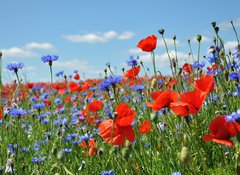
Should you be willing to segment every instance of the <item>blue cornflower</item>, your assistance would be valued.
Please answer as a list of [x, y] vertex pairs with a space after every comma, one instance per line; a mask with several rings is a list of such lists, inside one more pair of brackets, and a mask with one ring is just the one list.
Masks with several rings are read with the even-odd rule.
[[42, 101], [42, 103], [36, 104], [33, 105], [33, 109], [35, 109], [39, 110], [45, 107], [45, 105]]
[[238, 46], [232, 54], [233, 58], [238, 59], [236, 58], [240, 58], [240, 49], [239, 51]]
[[110, 80], [104, 79], [103, 80], [100, 84], [99, 87], [101, 91], [109, 91], [109, 90], [111, 86], [110, 82], [108, 81]]
[[106, 171], [101, 171], [101, 175], [114, 175], [114, 170], [108, 170]]
[[204, 67], [205, 66], [205, 62], [203, 62], [203, 61], [198, 63], [198, 61], [195, 61], [193, 65], [194, 70], [195, 69], [199, 69]]
[[113, 88], [116, 84], [122, 81], [122, 77], [120, 76], [114, 76], [110, 75], [108, 79], [108, 80], [112, 87], [113, 85]]
[[127, 61], [128, 66], [134, 67], [138, 65], [138, 61], [139, 57], [138, 55], [136, 59], [132, 56], [130, 56], [129, 61]]
[[133, 89], [136, 91], [141, 92], [145, 89], [145, 86], [143, 85], [136, 85], [136, 87], [135, 85]]
[[240, 78], [240, 75], [235, 72], [232, 72], [229, 76], [231, 80], [236, 80]]
[[49, 62], [47, 63], [52, 64], [52, 62], [58, 60], [58, 56], [56, 55], [47, 55], [45, 56], [44, 56], [41, 58], [44, 63]]
[[225, 118], [227, 122], [233, 122], [235, 120], [233, 116], [231, 115], [226, 115]]
[[44, 158], [33, 157], [32, 160], [33, 163], [40, 163], [44, 162]]
[[44, 119], [40, 122], [43, 124], [48, 124], [50, 120], [48, 119]]
[[76, 73], [74, 74], [78, 73], [78, 70], [74, 70], [73, 73]]
[[8, 64], [6, 68], [10, 71], [14, 71], [16, 74], [18, 71], [18, 70], [23, 68], [23, 63], [10, 63], [12, 64]]
[[27, 114], [25, 110], [21, 108], [19, 109], [15, 108], [11, 110], [10, 109], [9, 113], [11, 116], [16, 117], [20, 117]]
[[159, 80], [157, 84], [159, 85], [157, 86], [162, 86], [163, 85], [163, 81], [161, 80], [160, 81]]
[[72, 152], [72, 149], [70, 148], [64, 148], [63, 151], [64, 153], [68, 153]]
[[64, 73], [64, 71], [60, 71], [54, 75], [58, 77], [63, 75]]
[[179, 172], [174, 172], [170, 175], [183, 175]]

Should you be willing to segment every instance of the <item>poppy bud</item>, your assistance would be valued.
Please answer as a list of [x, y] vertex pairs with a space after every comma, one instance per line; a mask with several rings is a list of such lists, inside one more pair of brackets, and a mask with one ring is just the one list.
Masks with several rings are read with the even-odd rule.
[[180, 154], [180, 160], [185, 164], [187, 164], [189, 162], [190, 158], [190, 153], [189, 149], [185, 146], [183, 147], [182, 148]]
[[202, 37], [199, 33], [197, 36], [196, 34], [196, 39], [199, 43], [201, 41]]
[[141, 59], [140, 64], [143, 65], [143, 61]]
[[130, 150], [128, 148], [124, 148], [121, 152], [121, 153], [125, 160], [126, 159], [127, 160], [129, 158], [130, 154]]
[[111, 148], [109, 152], [111, 156], [111, 154], [116, 154], [117, 152], [117, 147], [115, 146]]
[[126, 148], [131, 149], [132, 147], [131, 141], [130, 143], [127, 139], [125, 143]]
[[125, 72], [125, 68], [123, 66], [122, 68], [122, 72], [124, 73]]
[[62, 151], [58, 151], [57, 154], [57, 159], [60, 160], [63, 158], [64, 154], [65, 153], [61, 150]]
[[63, 79], [67, 79], [67, 76], [66, 75], [62, 76], [65, 78]]
[[176, 35], [174, 35], [173, 38], [173, 40], [176, 40]]
[[218, 33], [219, 29], [219, 27], [215, 27], [215, 32]]
[[190, 39], [189, 38], [187, 42], [190, 43]]
[[229, 79], [229, 72], [226, 70], [224, 70], [223, 73], [226, 81], [230, 80]]
[[0, 50], [0, 59], [2, 56], [2, 52]]
[[213, 27], [214, 29], [216, 26], [216, 22], [214, 21], [211, 23]]
[[181, 75], [182, 71], [182, 68], [179, 68], [178, 75]]
[[158, 79], [154, 78], [151, 83], [151, 88], [155, 88], [157, 84], [157, 80]]
[[107, 73], [107, 69], [105, 67], [104, 72]]
[[223, 50], [221, 50], [219, 54], [220, 57], [223, 58], [224, 58], [225, 54]]
[[114, 112], [113, 115], [113, 119], [115, 119], [117, 117], [118, 113], [116, 112]]
[[158, 32], [162, 35], [164, 34], [164, 29], [160, 29]]
[[152, 121], [156, 121], [158, 117], [158, 113], [156, 112], [152, 112], [150, 115], [151, 122]]

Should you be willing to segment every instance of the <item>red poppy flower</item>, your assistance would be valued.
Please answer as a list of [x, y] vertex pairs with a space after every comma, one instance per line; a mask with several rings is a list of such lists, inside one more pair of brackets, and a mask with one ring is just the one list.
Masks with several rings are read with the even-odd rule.
[[203, 92], [207, 94], [211, 93], [210, 92], [214, 90], [214, 80], [213, 75], [204, 75], [203, 77], [195, 81], [194, 84], [195, 88], [198, 89]]
[[145, 120], [140, 124], [139, 128], [139, 132], [142, 134], [145, 134], [151, 131], [152, 127], [151, 129], [151, 125], [150, 120]]
[[131, 142], [133, 142], [135, 138], [135, 133], [131, 125], [125, 127], [121, 127], [116, 124], [113, 119], [107, 119], [100, 123], [99, 128], [100, 132], [100, 136], [108, 143], [115, 145], [120, 145], [118, 146], [124, 145], [126, 139], [130, 141]]
[[127, 104], [119, 104], [117, 108], [116, 109], [117, 115], [116, 120], [116, 124], [119, 126], [123, 127], [131, 125], [132, 121], [133, 122], [135, 115], [135, 111], [130, 108]]
[[193, 90], [195, 91], [192, 91], [180, 94], [181, 100], [180, 102], [174, 102], [170, 104], [170, 107], [174, 113], [180, 116], [184, 117], [189, 115], [190, 114], [195, 114], [201, 109], [203, 101], [205, 100], [206, 95], [202, 94], [201, 91], [197, 90]]
[[73, 92], [81, 91], [81, 86], [78, 84], [74, 82], [71, 82], [69, 85], [69, 89], [72, 93]]
[[75, 74], [73, 78], [76, 80], [79, 80], [80, 76], [78, 73], [76, 74]]
[[186, 63], [182, 66], [182, 70], [187, 73], [190, 73], [193, 69], [192, 65], [187, 63]]
[[96, 148], [94, 139], [90, 139], [89, 141], [88, 139], [88, 143], [87, 145], [86, 141], [82, 141], [80, 145], [79, 146], [85, 149], [89, 149], [88, 154], [90, 156], [92, 156], [96, 154], [97, 150], [97, 148]]
[[140, 70], [140, 66], [136, 66], [138, 67], [134, 67], [130, 69], [125, 72], [124, 77], [127, 77], [129, 79], [133, 79], [139, 74]]
[[157, 41], [157, 37], [155, 35], [151, 35], [151, 36], [146, 37], [148, 38], [143, 39], [138, 43], [137, 47], [141, 49], [142, 49], [142, 51], [148, 52], [152, 52], [156, 47]]
[[86, 108], [88, 110], [91, 112], [95, 112], [101, 110], [101, 109], [103, 105], [102, 101], [96, 100], [97, 101], [93, 101], [88, 104]]
[[155, 111], [158, 111], [163, 108], [166, 107], [170, 106], [170, 104], [177, 101], [178, 99], [178, 93], [174, 91], [169, 91], [161, 92], [163, 91], [158, 91], [153, 93], [152, 92], [151, 96], [154, 100], [154, 102], [153, 103], [149, 102], [146, 102], [146, 105], [151, 108]]
[[210, 135], [204, 135], [203, 137], [203, 141], [205, 142], [210, 141], [226, 145], [231, 147], [233, 146], [233, 142], [229, 139], [232, 137], [236, 136], [240, 131], [240, 125], [236, 122], [230, 122], [226, 121], [225, 116], [219, 116], [214, 119], [213, 119], [209, 125]]

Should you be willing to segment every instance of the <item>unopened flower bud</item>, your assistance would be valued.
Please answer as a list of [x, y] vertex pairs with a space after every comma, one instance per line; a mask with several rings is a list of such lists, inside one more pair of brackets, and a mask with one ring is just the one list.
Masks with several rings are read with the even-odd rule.
[[125, 68], [123, 66], [122, 68], [122, 72], [124, 73], [125, 72]]
[[65, 153], [61, 150], [62, 151], [58, 151], [57, 155], [57, 159], [61, 160], [63, 158], [64, 154]]
[[164, 34], [164, 29], [160, 29], [158, 32], [162, 35]]
[[190, 153], [189, 149], [185, 146], [183, 147], [182, 148], [180, 154], [180, 160], [185, 164], [187, 164], [189, 162], [190, 158]]
[[125, 160], [126, 159], [127, 160], [129, 158], [130, 154], [130, 150], [128, 148], [124, 148], [121, 152], [121, 153]]
[[113, 118], [115, 119], [117, 117], [118, 113], [116, 112], [113, 113]]
[[199, 33], [197, 36], [196, 34], [196, 39], [199, 43], [201, 41], [202, 37]]
[[0, 59], [2, 56], [2, 52], [0, 50]]
[[173, 38], [173, 40], [176, 40], [176, 35], [174, 35]]
[[150, 115], [150, 119], [153, 121], [156, 121], [158, 117], [158, 113], [154, 111], [154, 113], [153, 111]]
[[219, 27], [215, 27], [216, 34], [217, 33], [219, 32]]
[[226, 81], [230, 80], [229, 79], [229, 72], [226, 70], [224, 70], [223, 73]]
[[214, 21], [211, 23], [213, 27], [214, 29], [216, 26], [216, 22]]
[[157, 83], [157, 79], [155, 78], [154, 77], [151, 83], [151, 87], [153, 88], [156, 87]]

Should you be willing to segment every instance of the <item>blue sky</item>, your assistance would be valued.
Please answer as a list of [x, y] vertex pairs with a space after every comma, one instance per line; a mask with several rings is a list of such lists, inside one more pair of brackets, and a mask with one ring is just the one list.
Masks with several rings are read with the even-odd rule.
[[[202, 51], [201, 56], [207, 55], [207, 47], [211, 45], [214, 34], [211, 25], [211, 21], [216, 21], [220, 27], [220, 34], [224, 40], [227, 48], [231, 49], [236, 46], [236, 40], [233, 32], [230, 26], [230, 20], [233, 20], [239, 33], [240, 25], [240, 17], [239, 13], [240, 1], [236, 0], [228, 1], [210, 1], [204, 0], [200, 1], [188, 0], [183, 1], [173, 0], [166, 1], [156, 0], [141, 1], [133, 0], [112, 1], [108, 0], [96, 1], [91, 0], [87, 1], [73, 0], [69, 1], [49, 0], [34, 1], [30, 0], [10, 0], [1, 2], [0, 19], [1, 23], [0, 34], [0, 49], [3, 53], [3, 67], [12, 62], [23, 62], [25, 69], [21, 73], [22, 77], [26, 76], [28, 81], [49, 81], [49, 69], [48, 65], [41, 62], [41, 57], [50, 54], [55, 54], [59, 56], [59, 61], [55, 62], [53, 66], [54, 73], [63, 70], [69, 76], [74, 70], [78, 70], [81, 75], [85, 74], [86, 77], [99, 77], [99, 73], [103, 72], [106, 63], [110, 62], [113, 67], [117, 66], [116, 73], [120, 72], [122, 66], [126, 66], [126, 62], [131, 55], [135, 56], [139, 55], [146, 65], [151, 67], [149, 55], [140, 51], [136, 46], [141, 39], [153, 34], [159, 37], [158, 46], [155, 52], [157, 59], [157, 68], [167, 75], [169, 71], [165, 48], [157, 31], [161, 28], [165, 28], [165, 37], [167, 40], [171, 51], [172, 48], [172, 36], [176, 33], [179, 56], [183, 63], [189, 50], [186, 40], [191, 39], [194, 54], [197, 54], [195, 38], [196, 34], [200, 34], [203, 36]], [[3, 76], [5, 82], [15, 79], [13, 74], [8, 71], [4, 70]]]

